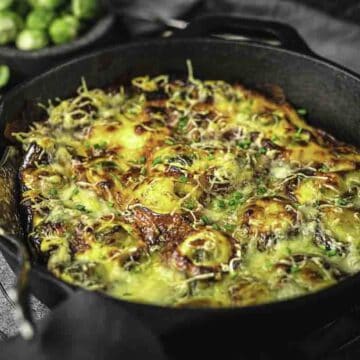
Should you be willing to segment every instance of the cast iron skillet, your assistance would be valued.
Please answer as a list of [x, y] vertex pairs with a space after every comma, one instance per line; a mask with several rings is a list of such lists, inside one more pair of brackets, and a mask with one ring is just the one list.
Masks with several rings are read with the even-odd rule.
[[[222, 16], [205, 18], [189, 27], [177, 39], [160, 39], [120, 46], [82, 57], [53, 69], [15, 89], [4, 98], [0, 109], [1, 135], [12, 122], [19, 122], [20, 117], [26, 124], [37, 118], [39, 111], [34, 104], [44, 103], [50, 98], [71, 96], [79, 85], [81, 77], [85, 77], [89, 87], [99, 87], [109, 85], [115, 81], [125, 83], [134, 76], [146, 74], [152, 75], [164, 73], [175, 74], [185, 74], [185, 60], [191, 58], [196, 76], [208, 79], [222, 79], [228, 81], [239, 81], [251, 87], [266, 83], [276, 84], [282, 87], [287, 97], [294, 104], [308, 109], [310, 123], [326, 130], [341, 139], [360, 146], [360, 78], [349, 71], [321, 58], [313, 53], [294, 30], [282, 24]], [[326, 290], [291, 300], [256, 306], [230, 309], [174, 309], [133, 303], [112, 299], [103, 294], [104, 302], [116, 302], [137, 316], [154, 331], [174, 346], [181, 332], [181, 347], [177, 347], [178, 354], [186, 354], [187, 348], [198, 349], [215, 351], [215, 345], [220, 342], [236, 349], [244, 338], [280, 340], [285, 336], [296, 335], [339, 315], [360, 301], [360, 273]], [[34, 294], [51, 307], [70, 296], [75, 289], [51, 276], [43, 266], [35, 263], [32, 270], [31, 287]], [[275, 38], [282, 47], [276, 47], [253, 42], [230, 41], [217, 39], [206, 34], [216, 34], [217, 38], [227, 38], [229, 33], [249, 36], [254, 33], [258, 42]], [[16, 267], [16, 257], [12, 248], [5, 247], [5, 255], [12, 267]], [[183, 334], [188, 335], [186, 342]]]

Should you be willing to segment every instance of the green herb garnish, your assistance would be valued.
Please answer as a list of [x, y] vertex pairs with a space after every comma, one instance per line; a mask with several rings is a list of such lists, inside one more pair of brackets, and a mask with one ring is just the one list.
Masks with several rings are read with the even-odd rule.
[[186, 127], [188, 123], [189, 120], [188, 117], [184, 117], [186, 116], [179, 118], [178, 126], [177, 126], [179, 130], [183, 131]]
[[102, 150], [106, 148], [107, 146], [107, 142], [105, 141], [101, 141], [103, 142], [97, 143], [93, 145], [94, 149], [98, 150]]
[[200, 219], [203, 225], [211, 225], [212, 223], [212, 222], [207, 216], [203, 215]]
[[340, 206], [344, 206], [348, 205], [350, 201], [348, 199], [342, 198], [340, 198], [336, 200], [336, 204]]
[[86, 207], [84, 205], [78, 204], [74, 206], [76, 207], [75, 208], [80, 211], [85, 212], [87, 211]]
[[258, 195], [262, 195], [266, 193], [267, 192], [267, 188], [265, 187], [260, 187], [258, 188], [257, 189], [257, 193]]
[[266, 154], [267, 153], [267, 149], [265, 147], [261, 147], [261, 149], [260, 147], [258, 151], [259, 153], [260, 154]]
[[224, 200], [222, 199], [218, 199], [216, 202], [216, 206], [221, 209], [225, 209], [226, 208], [226, 204]]
[[179, 182], [184, 183], [186, 183], [188, 181], [188, 177], [184, 175], [182, 175], [181, 177], [180, 175]]
[[157, 157], [153, 160], [152, 165], [155, 166], [162, 163], [163, 161], [161, 157]]
[[138, 161], [139, 164], [145, 164], [146, 162], [146, 157], [145, 156], [141, 156]]
[[212, 228], [215, 230], [220, 231], [221, 229], [221, 228], [218, 224], [214, 223], [213, 225], [212, 223]]
[[252, 140], [246, 139], [241, 141], [236, 142], [236, 145], [241, 148], [244, 149], [248, 149], [250, 147], [251, 141]]
[[76, 187], [75, 187], [72, 192], [71, 195], [71, 197], [78, 194], [80, 190]]
[[307, 110], [303, 108], [299, 108], [298, 110], [297, 108], [297, 113], [300, 115], [304, 116], [307, 115]]
[[290, 271], [292, 274], [299, 272], [300, 269], [298, 265], [295, 264], [291, 266]]
[[233, 232], [235, 230], [236, 226], [237, 225], [228, 224], [224, 224], [223, 227], [225, 231]]
[[186, 200], [185, 200], [183, 204], [184, 208], [189, 209], [187, 210], [192, 210], [196, 208], [197, 206], [193, 199], [188, 199]]
[[327, 256], [332, 257], [337, 255], [337, 249], [329, 249], [331, 250], [327, 250], [326, 253]]
[[57, 196], [58, 194], [58, 190], [54, 188], [53, 188], [49, 190], [49, 195], [52, 196]]

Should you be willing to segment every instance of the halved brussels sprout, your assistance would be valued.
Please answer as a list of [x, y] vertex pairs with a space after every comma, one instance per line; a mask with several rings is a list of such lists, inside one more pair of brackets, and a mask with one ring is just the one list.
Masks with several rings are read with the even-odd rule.
[[210, 229], [205, 229], [189, 235], [178, 247], [178, 252], [183, 256], [189, 259], [195, 266], [204, 267], [217, 267], [224, 263], [228, 263], [233, 253], [232, 245], [230, 239], [221, 233], [221, 232]]

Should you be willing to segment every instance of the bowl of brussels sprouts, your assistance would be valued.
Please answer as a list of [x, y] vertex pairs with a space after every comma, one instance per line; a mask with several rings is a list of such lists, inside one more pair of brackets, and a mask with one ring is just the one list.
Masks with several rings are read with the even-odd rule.
[[106, 45], [115, 26], [115, 17], [105, 11], [101, 0], [0, 0], [0, 64], [5, 64], [9, 66], [16, 81], [35, 75], [56, 64], [69, 59], [85, 51], [101, 44]]

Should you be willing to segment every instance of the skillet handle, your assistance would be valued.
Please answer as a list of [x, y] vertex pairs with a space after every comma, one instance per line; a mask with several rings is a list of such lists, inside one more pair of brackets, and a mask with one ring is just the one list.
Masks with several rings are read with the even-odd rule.
[[253, 42], [282, 48], [311, 56], [316, 56], [295, 29], [288, 25], [281, 23], [272, 21], [244, 18], [238, 16], [220, 15], [210, 15], [202, 16], [193, 20], [184, 30], [178, 32], [175, 36], [180, 37], [207, 37], [218, 38], [231, 41], [242, 42]]

